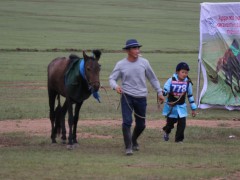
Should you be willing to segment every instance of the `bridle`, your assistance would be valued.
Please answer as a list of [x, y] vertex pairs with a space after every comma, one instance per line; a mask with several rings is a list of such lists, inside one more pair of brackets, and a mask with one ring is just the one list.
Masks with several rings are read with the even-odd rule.
[[88, 87], [89, 90], [93, 91], [93, 85], [99, 85], [100, 87], [100, 81], [89, 81], [89, 80], [86, 75], [86, 71], [85, 68], [86, 70], [86, 65], [84, 61], [84, 59], [82, 59], [80, 63], [80, 73], [83, 78], [87, 83]]

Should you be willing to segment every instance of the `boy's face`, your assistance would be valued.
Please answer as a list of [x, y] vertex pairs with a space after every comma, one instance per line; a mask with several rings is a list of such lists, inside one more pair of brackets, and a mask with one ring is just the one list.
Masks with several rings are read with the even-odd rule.
[[181, 69], [182, 70], [178, 71], [177, 72], [179, 80], [184, 80], [188, 75], [188, 71], [187, 70]]

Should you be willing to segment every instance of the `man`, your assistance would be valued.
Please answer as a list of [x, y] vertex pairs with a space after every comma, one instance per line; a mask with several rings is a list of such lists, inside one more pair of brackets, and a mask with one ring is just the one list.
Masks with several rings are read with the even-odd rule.
[[[142, 58], [140, 55], [140, 48], [141, 46], [136, 39], [128, 39], [123, 50], [127, 52], [127, 57], [117, 62], [109, 78], [109, 82], [112, 89], [116, 90], [117, 93], [121, 94], [121, 100], [122, 118], [123, 120], [122, 125], [122, 129], [124, 141], [125, 145], [126, 155], [133, 155], [133, 150], [138, 151], [139, 147], [137, 140], [140, 135], [145, 129], [145, 121], [147, 102], [147, 98], [148, 90], [147, 91], [146, 77], [149, 81], [158, 94], [158, 98], [161, 104], [164, 100], [160, 84], [147, 59]], [[133, 131], [133, 135], [131, 135], [132, 115], [134, 110], [135, 123], [135, 127]], [[121, 78], [121, 85], [118, 85], [117, 82]]]

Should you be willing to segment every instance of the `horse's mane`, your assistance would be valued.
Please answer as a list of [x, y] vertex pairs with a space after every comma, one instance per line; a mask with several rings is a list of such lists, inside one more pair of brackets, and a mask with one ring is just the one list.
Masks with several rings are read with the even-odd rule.
[[[94, 56], [95, 59], [100, 59], [101, 53], [101, 51], [96, 49], [97, 50], [93, 50], [92, 52]], [[80, 57], [74, 54], [71, 54], [69, 57], [70, 61], [72, 61], [76, 60], [81, 59]]]
[[69, 57], [69, 58], [71, 61], [76, 59], [80, 59], [80, 57], [74, 54], [71, 54]]

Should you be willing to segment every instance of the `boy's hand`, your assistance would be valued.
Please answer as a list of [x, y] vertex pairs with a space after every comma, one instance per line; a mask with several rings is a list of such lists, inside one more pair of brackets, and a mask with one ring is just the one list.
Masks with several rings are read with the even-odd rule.
[[195, 110], [192, 110], [192, 117], [195, 117], [197, 113], [196, 112]]

